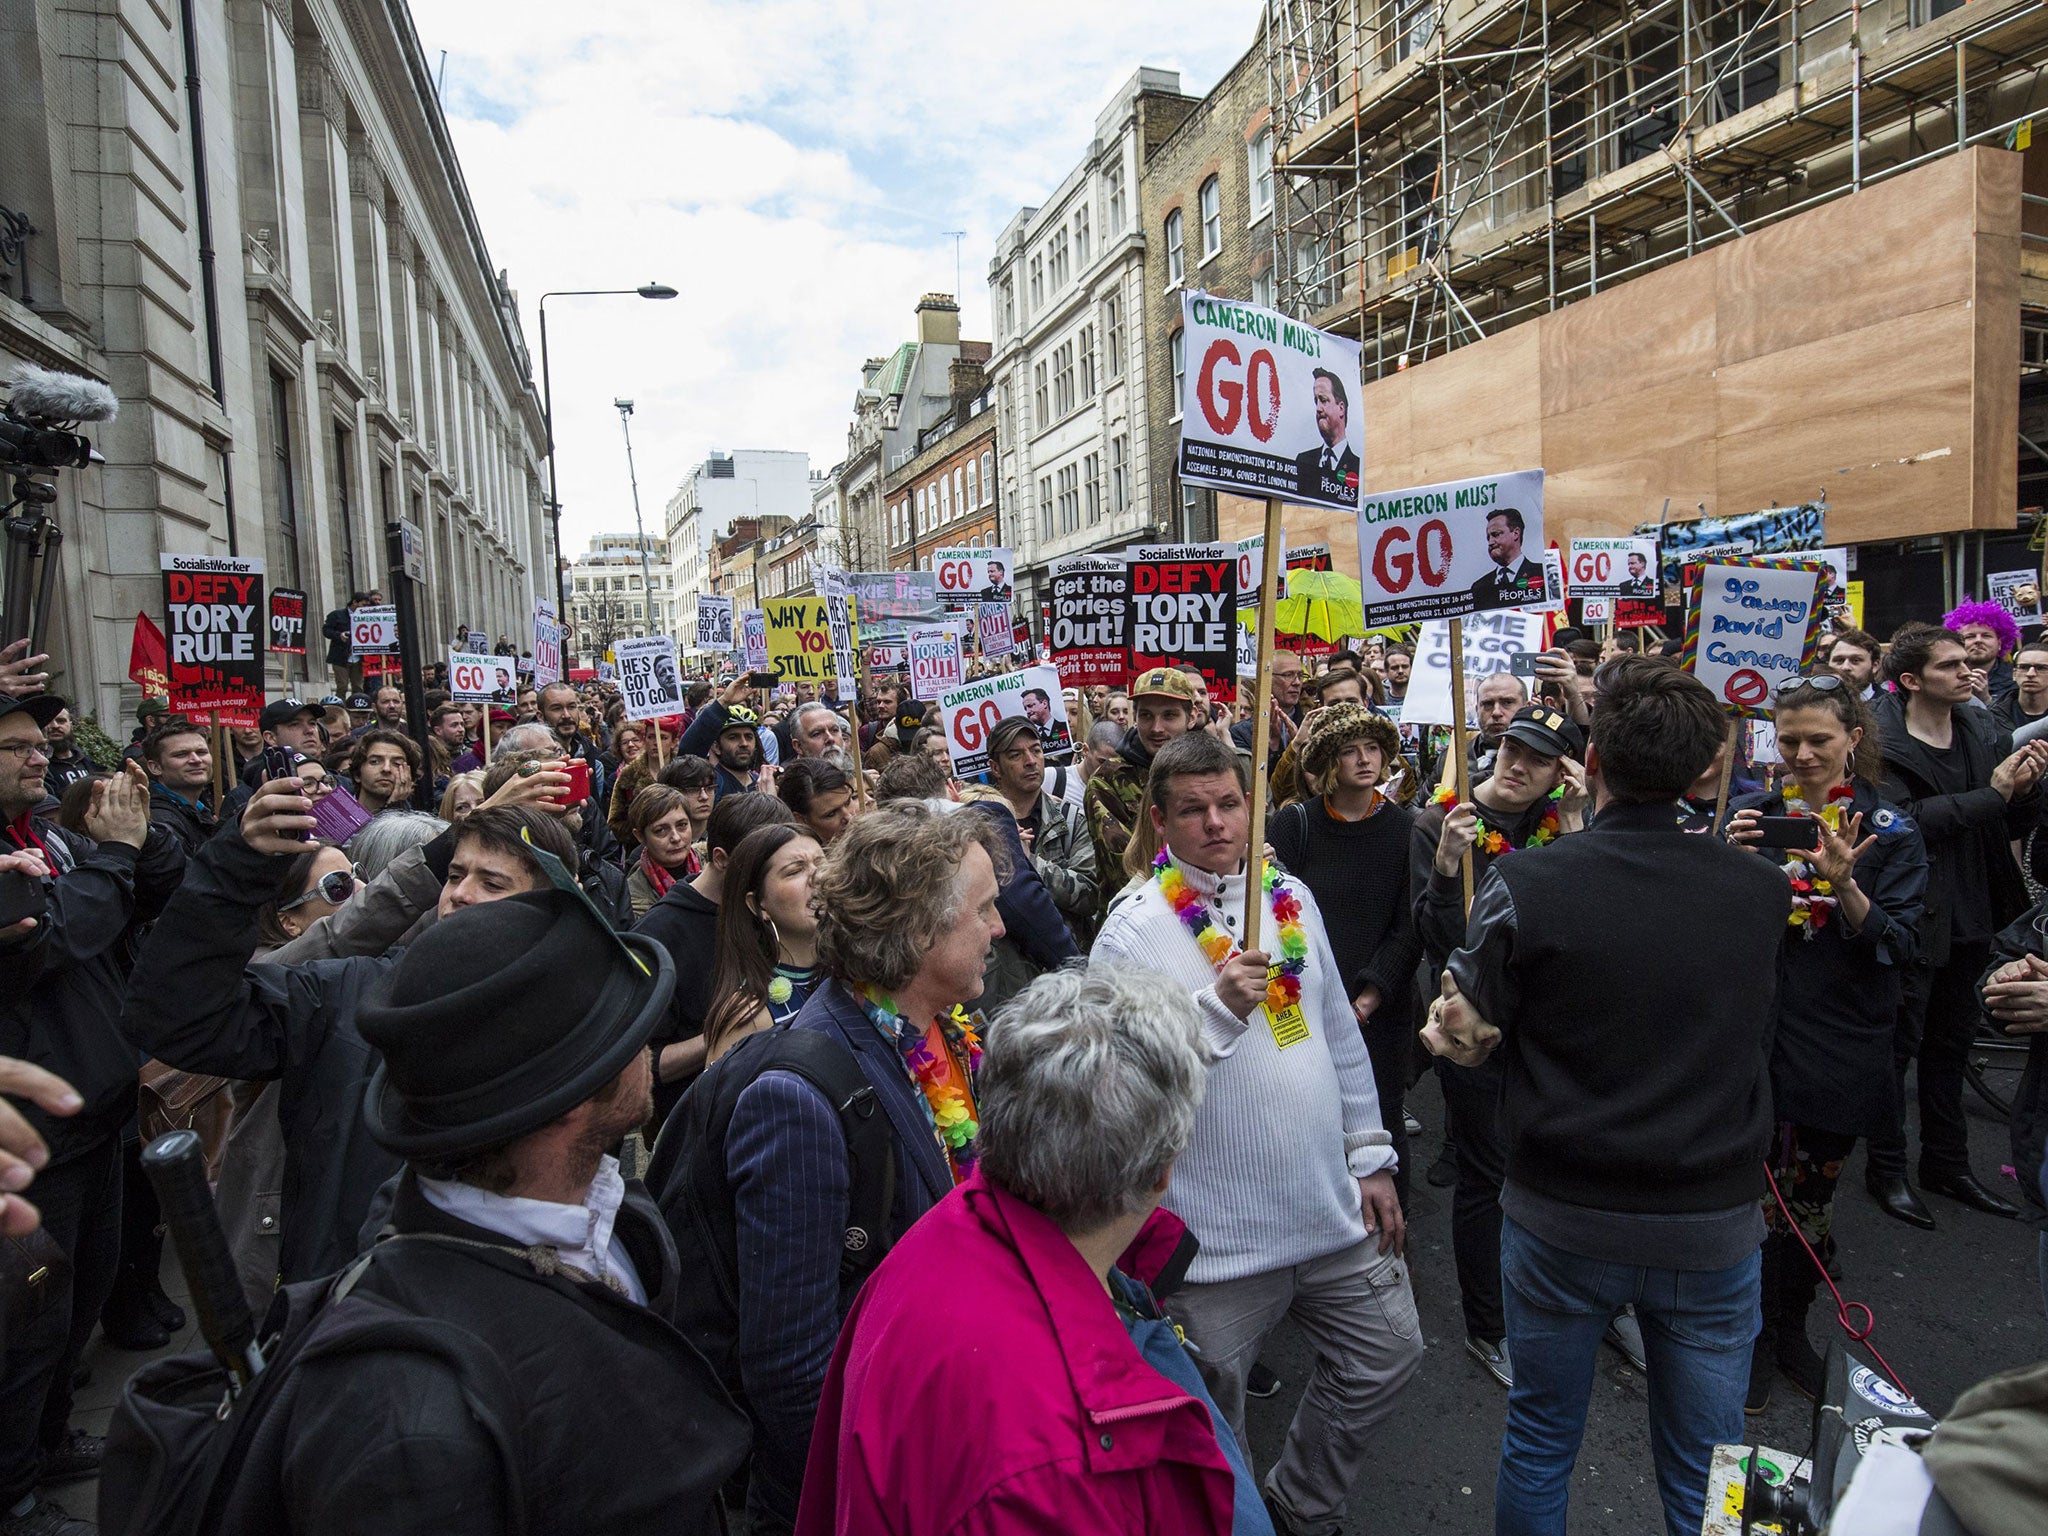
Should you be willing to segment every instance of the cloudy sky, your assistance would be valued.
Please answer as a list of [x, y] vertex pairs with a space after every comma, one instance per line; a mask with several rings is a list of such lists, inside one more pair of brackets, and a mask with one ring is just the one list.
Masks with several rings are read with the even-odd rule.
[[996, 235], [1020, 207], [1038, 203], [1079, 160], [1106, 99], [1140, 64], [1179, 70], [1184, 91], [1205, 92], [1254, 40], [1260, 0], [1041, 0], [1003, 5], [915, 0], [413, 0], [414, 20], [431, 65], [446, 51], [443, 101], [493, 261], [510, 271], [538, 368], [537, 298], [543, 291], [666, 283], [682, 291], [676, 301], [605, 298], [550, 301], [550, 343], [567, 549], [573, 556], [594, 532], [631, 530], [632, 511], [616, 397], [630, 397], [642, 510], [652, 532], [678, 480], [713, 447], [803, 449], [823, 468], [841, 458], [859, 363], [909, 340], [919, 294], [954, 289], [957, 229], [965, 335], [989, 337], [986, 268]]

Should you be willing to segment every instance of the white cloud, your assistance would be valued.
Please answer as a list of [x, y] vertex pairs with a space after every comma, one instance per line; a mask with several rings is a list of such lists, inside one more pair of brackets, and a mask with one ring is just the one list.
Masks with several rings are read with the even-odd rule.
[[551, 300], [548, 313], [566, 547], [573, 555], [593, 533], [631, 528], [632, 511], [614, 396], [630, 397], [643, 512], [653, 532], [679, 479], [714, 446], [804, 449], [820, 469], [840, 458], [860, 362], [910, 338], [919, 294], [955, 288], [955, 229], [968, 231], [959, 252], [964, 335], [989, 337], [986, 269], [995, 236], [1015, 211], [1047, 196], [1085, 152], [1099, 109], [1139, 65], [1180, 70], [1183, 90], [1205, 91], [1255, 38], [1258, 0], [1045, 0], [1028, 7], [862, 0], [614, 0], [413, 0], [413, 18], [430, 61], [446, 48], [444, 104], [491, 255], [519, 290], [529, 343], [538, 351], [537, 296], [549, 289], [630, 287], [651, 279], [682, 290], [675, 302], [607, 298]]

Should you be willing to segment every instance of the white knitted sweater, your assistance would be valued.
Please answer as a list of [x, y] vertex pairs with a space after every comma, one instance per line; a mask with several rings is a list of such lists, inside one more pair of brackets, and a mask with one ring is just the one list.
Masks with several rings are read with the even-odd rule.
[[[1353, 1245], [1366, 1237], [1356, 1179], [1393, 1167], [1395, 1159], [1381, 1116], [1367, 1050], [1347, 997], [1313, 895], [1295, 879], [1282, 881], [1300, 900], [1310, 945], [1300, 999], [1311, 1037], [1282, 1050], [1258, 1009], [1247, 1021], [1234, 1018], [1217, 998], [1214, 969], [1152, 880], [1119, 899], [1092, 948], [1092, 957], [1136, 965], [1169, 976], [1195, 996], [1206, 1041], [1215, 1054], [1189, 1146], [1177, 1164], [1164, 1203], [1192, 1229], [1201, 1246], [1187, 1276], [1192, 1283], [1213, 1283], [1303, 1263]], [[1222, 879], [1185, 864], [1182, 875], [1236, 940], [1241, 938], [1245, 880], [1242, 873]], [[1261, 924], [1261, 944], [1271, 946], [1276, 928], [1269, 909]]]

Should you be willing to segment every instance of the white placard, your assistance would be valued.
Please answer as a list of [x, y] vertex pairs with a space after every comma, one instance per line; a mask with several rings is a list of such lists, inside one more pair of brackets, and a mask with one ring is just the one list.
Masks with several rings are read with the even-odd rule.
[[1809, 567], [1783, 569], [1705, 564], [1702, 569], [1695, 618], [1681, 661], [1724, 705], [1747, 717], [1771, 715], [1777, 684], [1800, 673], [1815, 618], [1818, 571]]
[[906, 633], [910, 695], [918, 700], [935, 700], [946, 690], [959, 687], [965, 681], [960, 635], [951, 626], [915, 627]]
[[1013, 595], [1015, 566], [1011, 549], [977, 546], [950, 546], [937, 548], [931, 557], [940, 601], [948, 603], [979, 602], [1008, 602]]
[[516, 690], [516, 671], [515, 658], [490, 654], [462, 653], [451, 648], [449, 655], [449, 679], [451, 698], [457, 702], [487, 702], [501, 693]]
[[1057, 669], [1042, 664], [969, 682], [938, 696], [939, 716], [956, 776], [964, 778], [987, 771], [990, 765], [988, 735], [1001, 720], [1012, 716], [1030, 719], [1038, 728], [1042, 746], [1049, 759], [1071, 752], [1072, 739]]
[[1200, 291], [1183, 294], [1184, 371], [1178, 467], [1182, 482], [1244, 495], [1352, 512], [1358, 506], [1365, 424], [1358, 410], [1361, 346], [1357, 340], [1317, 330], [1271, 309], [1219, 298]]
[[1009, 655], [1015, 649], [1014, 628], [1011, 606], [1006, 602], [988, 602], [978, 604], [978, 636], [980, 651], [984, 657], [994, 659]]
[[682, 713], [684, 702], [684, 690], [677, 663], [675, 640], [669, 635], [626, 638], [613, 644], [614, 664], [627, 718], [638, 721]]
[[1657, 546], [1655, 538], [1575, 538], [1571, 541], [1567, 578], [1569, 594], [1575, 598], [1626, 598], [1650, 600], [1662, 597], [1658, 582]]
[[[1471, 616], [1459, 621], [1463, 625], [1467, 705], [1470, 710], [1478, 683], [1488, 676], [1511, 671], [1514, 655], [1541, 651], [1544, 622], [1540, 614], [1515, 609]], [[1450, 621], [1437, 621], [1421, 625], [1408, 688], [1401, 704], [1402, 724], [1454, 724], [1450, 656]]]
[[398, 622], [395, 604], [382, 606], [368, 606], [353, 610], [350, 615], [350, 631], [353, 654], [357, 656], [396, 653], [399, 648]]
[[768, 653], [765, 610], [749, 609], [739, 612], [739, 625], [746, 669], [753, 673], [764, 673], [771, 670]]
[[695, 645], [697, 650], [724, 653], [734, 650], [734, 605], [731, 597], [699, 593], [696, 598]]
[[532, 625], [532, 641], [533, 671], [536, 687], [544, 687], [562, 679], [562, 631], [553, 603], [544, 598], [536, 601]]
[[2016, 621], [2027, 624], [2038, 624], [2042, 617], [2040, 573], [2036, 569], [1990, 573], [1986, 579], [1989, 600], [2004, 608]]
[[1543, 470], [1529, 470], [1365, 495], [1358, 508], [1362, 604], [1368, 629], [1508, 608], [1538, 607], [1549, 601], [1544, 565]]

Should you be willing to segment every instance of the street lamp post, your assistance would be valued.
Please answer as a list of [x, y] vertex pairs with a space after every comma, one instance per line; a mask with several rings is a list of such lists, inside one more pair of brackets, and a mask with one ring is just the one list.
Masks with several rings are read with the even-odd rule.
[[[620, 414], [625, 443], [635, 516], [637, 545], [642, 568], [645, 610], [649, 620], [653, 620], [655, 599], [638, 495], [630, 435], [630, 418], [633, 412], [633, 400], [619, 398], [614, 403]], [[649, 633], [660, 632], [652, 629]]]
[[600, 290], [560, 290], [543, 293], [539, 301], [539, 323], [543, 380], [543, 403], [548, 471], [548, 507], [551, 537], [554, 545], [554, 585], [557, 595], [557, 620], [565, 622], [567, 615], [566, 593], [560, 532], [560, 503], [556, 461], [556, 447], [552, 416], [552, 400], [545, 304], [549, 298], [588, 296], [635, 296], [652, 300], [666, 300], [678, 297], [678, 290], [663, 284], [648, 283], [632, 289]]

